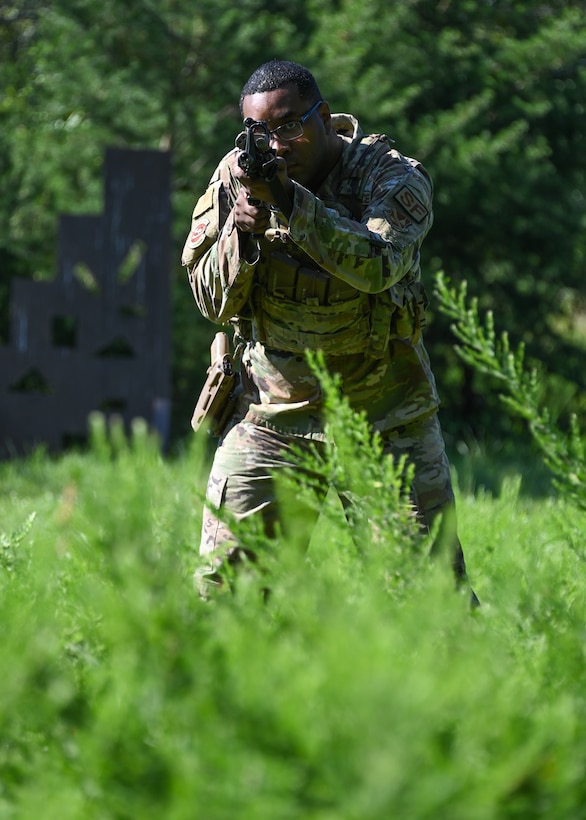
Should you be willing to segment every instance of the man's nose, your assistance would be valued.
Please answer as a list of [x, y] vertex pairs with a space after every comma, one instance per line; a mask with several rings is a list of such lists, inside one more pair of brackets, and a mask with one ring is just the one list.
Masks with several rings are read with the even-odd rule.
[[291, 150], [290, 146], [287, 141], [281, 140], [277, 134], [272, 131], [269, 135], [269, 141], [270, 147], [276, 151], [278, 156], [283, 156]]

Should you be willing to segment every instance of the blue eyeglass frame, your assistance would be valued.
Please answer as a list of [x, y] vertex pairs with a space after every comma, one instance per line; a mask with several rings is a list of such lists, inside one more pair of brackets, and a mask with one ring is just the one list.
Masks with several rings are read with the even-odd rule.
[[[276, 135], [277, 139], [286, 141], [290, 141], [293, 139], [297, 139], [303, 136], [303, 125], [323, 103], [325, 100], [320, 99], [303, 115], [298, 120], [291, 120], [269, 131], [269, 135]], [[288, 140], [286, 138], [282, 137], [278, 130], [285, 126], [297, 121], [301, 126], [301, 134]]]

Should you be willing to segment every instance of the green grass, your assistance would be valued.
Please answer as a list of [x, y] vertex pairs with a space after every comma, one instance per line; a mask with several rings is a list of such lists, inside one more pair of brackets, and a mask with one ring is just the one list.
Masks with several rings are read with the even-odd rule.
[[191, 575], [197, 563], [201, 496], [207, 472], [206, 455], [198, 443], [178, 458], [165, 460], [139, 425], [130, 444], [117, 432], [111, 442], [98, 429], [91, 452], [53, 460], [38, 454], [25, 461], [0, 465], [0, 658], [0, 818], [211, 818], [353, 820], [397, 818], [578, 818], [584, 816], [586, 745], [584, 516], [560, 499], [525, 497], [516, 476], [506, 478], [499, 495], [458, 493], [459, 526], [472, 583], [484, 605], [471, 613], [466, 594], [455, 593], [449, 571], [388, 539], [358, 553], [348, 537], [335, 504], [323, 516], [306, 554], [293, 543], [278, 543], [278, 560], [267, 559], [272, 593], [265, 604], [260, 589], [267, 579], [243, 572], [234, 591], [205, 604], [194, 593]]

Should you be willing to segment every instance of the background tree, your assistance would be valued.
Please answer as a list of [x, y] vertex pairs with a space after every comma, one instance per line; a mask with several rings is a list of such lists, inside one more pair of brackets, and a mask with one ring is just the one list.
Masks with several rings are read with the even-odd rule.
[[[586, 242], [585, 157], [586, 105], [586, 18], [583, 3], [485, 2], [419, 2], [389, 6], [383, 0], [332, 2], [330, 15], [324, 13], [311, 45], [314, 58], [321, 54], [320, 75], [344, 105], [357, 113], [366, 129], [384, 130], [395, 138], [399, 149], [424, 161], [435, 181], [435, 225], [425, 242], [426, 281], [436, 269], [445, 269], [456, 282], [467, 278], [471, 294], [480, 298], [481, 309], [492, 309], [515, 340], [525, 342], [528, 354], [544, 361], [551, 373], [549, 398], [556, 413], [582, 402], [574, 384], [581, 381], [585, 338], [576, 331], [585, 307], [583, 280]], [[444, 422], [453, 432], [467, 422], [474, 436], [510, 431], [508, 418], [495, 423], [495, 401], [486, 378], [456, 361], [445, 318], [434, 313], [428, 337], [447, 411]]]
[[305, 40], [304, 10], [285, 16], [282, 2], [268, 4], [259, 0], [244, 0], [235, 11], [231, 2], [203, 0], [194, 9], [169, 0], [155, 3], [144, 0], [127, 5], [111, 0], [96, 4], [88, 0], [24, 0], [7, 6], [0, 19], [3, 84], [6, 91], [3, 108], [5, 127], [0, 137], [4, 182], [0, 210], [3, 227], [0, 284], [3, 308], [0, 341], [8, 336], [8, 284], [13, 275], [32, 275], [46, 279], [54, 276], [57, 216], [61, 212], [101, 211], [103, 150], [106, 145], [172, 150], [174, 161], [174, 240], [176, 265], [173, 275], [175, 425], [179, 434], [189, 432], [189, 409], [205, 373], [211, 327], [198, 317], [178, 259], [196, 195], [206, 183], [224, 147], [230, 147], [241, 124], [237, 105], [243, 78], [264, 60]]
[[[0, 12], [0, 173], [0, 342], [7, 334], [7, 284], [14, 275], [53, 276], [57, 214], [100, 211], [103, 150], [108, 145], [172, 150], [174, 163], [174, 247], [178, 261], [194, 201], [240, 127], [237, 103], [242, 82], [258, 64], [277, 55], [310, 65], [334, 109], [356, 113], [365, 130], [388, 131], [401, 151], [422, 160], [435, 177], [436, 221], [425, 247], [425, 278], [444, 268], [453, 281], [468, 280], [471, 295], [479, 297], [481, 309], [492, 309], [515, 343], [523, 341], [529, 354], [545, 362], [557, 414], [583, 407], [579, 384], [586, 336], [580, 326], [586, 311], [583, 287], [585, 245], [586, 13], [580, 0], [565, 2], [420, 0], [406, 4], [393, 0], [302, 0], [292, 8], [281, 0], [244, 0], [236, 7], [227, 0], [203, 0], [193, 7], [170, 0], [142, 0], [126, 5], [110, 0], [96, 4], [87, 0], [12, 0]], [[427, 336], [444, 402], [444, 426], [456, 436], [467, 426], [472, 437], [507, 436], [512, 427], [494, 411], [498, 405], [484, 377], [456, 359], [446, 319], [433, 310]], [[203, 380], [212, 327], [198, 316], [178, 262], [173, 271], [174, 372], [174, 436], [188, 434], [190, 407]]]

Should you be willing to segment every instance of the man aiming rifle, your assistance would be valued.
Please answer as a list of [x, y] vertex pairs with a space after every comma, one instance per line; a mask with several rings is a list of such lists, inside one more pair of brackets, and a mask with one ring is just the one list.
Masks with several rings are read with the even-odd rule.
[[245, 84], [239, 101], [245, 128], [234, 149], [223, 158], [193, 212], [192, 225], [182, 256], [199, 311], [214, 323], [235, 325], [237, 346], [241, 349], [241, 394], [219, 440], [208, 483], [200, 549], [205, 564], [198, 576], [210, 583], [221, 583], [221, 562], [238, 560], [240, 547], [225, 520], [261, 515], [267, 532], [273, 533], [279, 514], [272, 473], [290, 463], [293, 450], [323, 446], [326, 437], [320, 383], [306, 360], [305, 350], [322, 350], [328, 370], [340, 374], [343, 393], [355, 410], [365, 412], [373, 430], [380, 432], [386, 453], [397, 457], [406, 454], [415, 469], [411, 495], [422, 526], [430, 530], [440, 516], [439, 538], [449, 546], [457, 582], [466, 581], [466, 567], [456, 528], [450, 471], [437, 414], [439, 398], [422, 337], [427, 300], [420, 278], [420, 247], [433, 222], [431, 177], [420, 163], [395, 151], [385, 134], [364, 135], [357, 120], [349, 114], [332, 114], [312, 74], [305, 67], [278, 59], [260, 66]]

